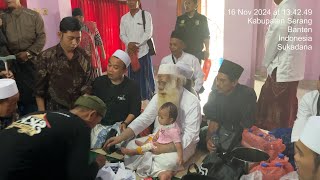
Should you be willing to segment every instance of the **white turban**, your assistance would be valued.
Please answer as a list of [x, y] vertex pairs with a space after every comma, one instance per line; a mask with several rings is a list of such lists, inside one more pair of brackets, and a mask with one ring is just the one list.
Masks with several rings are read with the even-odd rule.
[[161, 74], [173, 75], [180, 78], [186, 78], [183, 75], [182, 70], [179, 68], [178, 67], [176, 64], [161, 64], [158, 71], [158, 75]]
[[118, 50], [114, 52], [112, 56], [113, 56], [119, 59], [124, 62], [124, 63], [126, 66], [127, 67], [130, 65], [131, 61], [129, 55], [125, 52], [121, 50]]
[[0, 79], [0, 99], [5, 99], [13, 96], [17, 94], [18, 92], [18, 90], [15, 80], [11, 79]]
[[182, 63], [175, 64], [178, 66], [178, 67], [182, 75], [187, 79], [192, 79], [194, 72], [194, 70], [190, 65]]
[[310, 149], [318, 154], [320, 154], [320, 140], [318, 139], [320, 136], [320, 116], [313, 116], [309, 118], [301, 134], [300, 139], [301, 142]]

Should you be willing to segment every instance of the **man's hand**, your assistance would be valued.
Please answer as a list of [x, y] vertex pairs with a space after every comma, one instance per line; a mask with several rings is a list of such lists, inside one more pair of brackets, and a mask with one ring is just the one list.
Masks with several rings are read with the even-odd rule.
[[208, 59], [210, 55], [209, 51], [204, 51], [204, 60]]
[[125, 123], [122, 123], [120, 126], [120, 132], [122, 133], [127, 127]]
[[97, 164], [98, 164], [100, 170], [105, 164], [106, 162], [106, 157], [100, 154], [97, 154], [96, 159]]
[[138, 51], [139, 49], [140, 48], [136, 45], [140, 44], [136, 42], [130, 42], [128, 45], [128, 51], [131, 51], [129, 52], [134, 53]]
[[14, 78], [14, 77], [13, 73], [9, 70], [8, 72], [6, 71], [2, 71], [0, 72], [0, 76], [4, 77], [5, 78], [15, 79]]
[[120, 138], [120, 136], [115, 136], [117, 137], [112, 137], [107, 140], [103, 147], [103, 148], [105, 151], [111, 147], [112, 146], [118, 144], [122, 142]]
[[216, 151], [216, 148], [212, 141], [210, 140], [211, 139], [207, 140], [207, 148], [209, 152], [213, 152]]
[[25, 62], [28, 60], [27, 52], [25, 51], [21, 52], [20, 51], [17, 55], [17, 58]]

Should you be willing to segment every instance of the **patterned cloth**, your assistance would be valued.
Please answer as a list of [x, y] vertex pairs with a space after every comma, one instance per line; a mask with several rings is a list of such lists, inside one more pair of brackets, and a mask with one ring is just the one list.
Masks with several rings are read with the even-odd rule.
[[179, 127], [176, 123], [171, 124], [166, 126], [161, 126], [159, 132], [159, 137], [157, 141], [159, 143], [163, 144], [167, 144], [173, 142], [173, 143], [177, 143], [181, 142], [181, 131]]
[[76, 48], [74, 51], [74, 54], [71, 60], [68, 59], [63, 50], [60, 44], [57, 45], [42, 52], [38, 57], [38, 61], [37, 68], [38, 70], [36, 78], [36, 87], [35, 91], [36, 95], [44, 98], [46, 103], [46, 109], [48, 110], [69, 109], [80, 95], [90, 87], [93, 80], [92, 73], [93, 75], [93, 71], [91, 67], [91, 61], [90, 57], [86, 54], [84, 50], [80, 48]]
[[257, 121], [256, 125], [260, 128], [270, 130], [277, 128], [292, 128], [297, 115], [298, 103], [297, 97], [296, 97], [298, 85], [299, 81], [289, 82], [276, 82], [276, 70], [274, 70], [271, 77], [269, 75], [266, 81], [261, 90], [260, 96], [258, 102]]
[[101, 76], [102, 72], [101, 65], [100, 57], [96, 46], [100, 46], [103, 44], [102, 39], [98, 30], [95, 22], [87, 21], [89, 22], [84, 22], [83, 26], [82, 27], [82, 35], [80, 45], [80, 47], [84, 49], [89, 56], [90, 54], [92, 58], [91, 60], [92, 66], [94, 70], [94, 75], [92, 76], [96, 77]]

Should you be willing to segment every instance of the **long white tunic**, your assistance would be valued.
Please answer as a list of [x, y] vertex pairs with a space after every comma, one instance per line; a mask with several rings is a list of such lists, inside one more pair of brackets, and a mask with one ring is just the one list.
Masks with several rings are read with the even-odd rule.
[[297, 118], [294, 124], [291, 137], [291, 141], [294, 142], [299, 140], [300, 136], [301, 133], [309, 117], [317, 115], [317, 104], [319, 96], [319, 92], [318, 90], [314, 90], [314, 91], [309, 92], [304, 95], [299, 103]]
[[165, 57], [161, 60], [161, 64], [172, 64], [174, 63], [172, 59], [172, 57], [173, 57], [176, 63], [176, 64], [183, 63], [188, 65], [193, 68], [194, 72], [194, 74], [192, 80], [194, 80], [195, 84], [195, 88], [194, 86], [195, 91], [199, 92], [204, 83], [203, 78], [204, 78], [204, 74], [201, 68], [198, 58], [188, 53], [183, 52], [181, 56], [178, 59], [172, 56], [172, 54], [169, 55]]
[[306, 34], [302, 32], [291, 32], [292, 29], [298, 28], [302, 28], [307, 25], [300, 23], [292, 23], [293, 21], [297, 21], [297, 19], [302, 19], [304, 18], [294, 14], [296, 7], [296, 0], [283, 0], [278, 6], [274, 14], [273, 19], [273, 23], [270, 24], [268, 31], [265, 38], [265, 55], [264, 59], [263, 64], [267, 69], [268, 75], [271, 76], [273, 70], [277, 67], [276, 82], [285, 82], [298, 81], [304, 79], [305, 65], [305, 60], [306, 50], [294, 50], [282, 48], [282, 47], [287, 45], [290, 46], [305, 45], [305, 42], [296, 40], [288, 41], [282, 40], [285, 38], [291, 39], [304, 37]]
[[122, 16], [120, 23], [120, 38], [127, 48], [129, 43], [132, 42], [137, 42], [139, 47], [138, 58], [140, 58], [144, 56], [148, 53], [149, 49], [148, 45], [147, 44], [147, 40], [151, 38], [153, 33], [153, 27], [151, 14], [149, 12], [145, 11], [145, 18], [146, 22], [145, 26], [145, 30], [144, 32], [143, 25], [142, 14], [142, 10], [139, 10], [133, 17], [129, 12]]
[[[180, 102], [180, 106], [178, 109], [178, 116], [176, 122], [180, 126], [181, 130], [184, 160], [186, 161], [194, 154], [199, 137], [200, 128], [201, 120], [201, 110], [200, 103], [197, 97], [184, 88], [183, 88]], [[161, 171], [166, 170], [175, 170], [176, 164], [177, 153], [166, 153], [158, 155], [154, 155], [150, 152], [140, 156], [125, 157], [125, 162], [126, 166], [137, 171], [140, 176], [157, 176]], [[136, 136], [155, 121], [154, 133], [160, 127], [157, 119], [158, 109], [158, 97], [156, 94], [151, 100], [146, 108], [143, 113], [134, 120], [128, 127], [132, 129]], [[136, 147], [135, 143], [131, 142], [127, 147], [132, 148]]]

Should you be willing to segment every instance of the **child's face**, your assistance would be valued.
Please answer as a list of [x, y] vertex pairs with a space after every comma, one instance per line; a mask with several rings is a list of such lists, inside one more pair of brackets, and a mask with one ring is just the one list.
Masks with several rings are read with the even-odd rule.
[[160, 124], [163, 125], [168, 125], [173, 123], [173, 119], [169, 117], [169, 108], [166, 108], [159, 110], [158, 116], [160, 117], [158, 119]]

